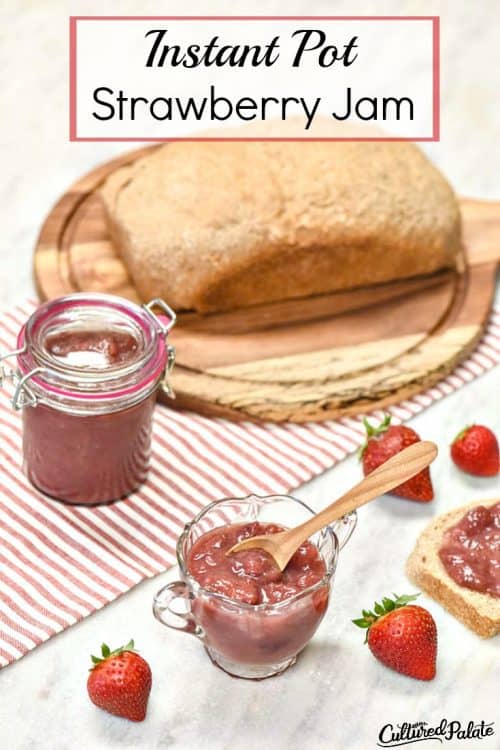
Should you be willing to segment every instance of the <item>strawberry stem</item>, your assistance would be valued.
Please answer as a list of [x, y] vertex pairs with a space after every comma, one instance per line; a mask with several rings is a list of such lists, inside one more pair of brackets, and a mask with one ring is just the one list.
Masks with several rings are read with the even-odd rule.
[[463, 438], [466, 434], [474, 425], [467, 425], [456, 435], [452, 442], [452, 445]]
[[352, 620], [352, 623], [361, 628], [366, 630], [365, 644], [367, 642], [369, 629], [378, 620], [396, 609], [406, 606], [407, 604], [416, 600], [421, 593], [417, 593], [412, 595], [398, 595], [393, 593], [394, 600], [384, 596], [381, 603], [375, 601], [373, 611], [362, 610], [362, 617]]
[[367, 438], [363, 445], [359, 448], [358, 452], [358, 456], [359, 460], [361, 460], [368, 445], [369, 439], [377, 437], [384, 433], [389, 427], [391, 422], [391, 415], [385, 414], [383, 420], [377, 427], [373, 427], [366, 418], [363, 418], [363, 423], [365, 427], [366, 433]]
[[106, 643], [102, 643], [101, 648], [101, 656], [99, 657], [91, 655], [91, 660], [94, 666], [91, 667], [89, 671], [93, 670], [95, 666], [107, 660], [108, 658], [118, 656], [125, 652], [137, 651], [134, 647], [134, 641], [132, 638], [127, 645], [118, 647], [116, 650], [111, 651], [109, 647]]

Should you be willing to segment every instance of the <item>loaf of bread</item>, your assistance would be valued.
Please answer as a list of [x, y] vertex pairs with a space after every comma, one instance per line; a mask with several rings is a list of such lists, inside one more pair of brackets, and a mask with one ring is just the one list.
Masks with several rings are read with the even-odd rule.
[[457, 201], [447, 181], [414, 144], [399, 142], [281, 142], [168, 143], [110, 176], [101, 191], [113, 240], [127, 267], [135, 285], [143, 299], [161, 296], [175, 309], [192, 309], [202, 312], [217, 311], [365, 286], [434, 272], [455, 265], [460, 246], [460, 216]]
[[466, 626], [482, 637], [491, 637], [500, 632], [500, 598], [460, 586], [449, 576], [438, 555], [445, 531], [459, 522], [469, 510], [479, 505], [490, 506], [500, 501], [496, 500], [476, 501], [436, 517], [421, 534], [414, 550], [408, 559], [406, 571], [411, 581], [439, 603]]

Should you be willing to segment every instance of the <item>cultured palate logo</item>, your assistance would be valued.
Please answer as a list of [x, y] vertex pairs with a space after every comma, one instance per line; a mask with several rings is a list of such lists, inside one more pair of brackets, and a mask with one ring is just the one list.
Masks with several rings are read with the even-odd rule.
[[403, 747], [415, 743], [427, 741], [436, 741], [440, 743], [456, 740], [479, 740], [494, 735], [494, 722], [487, 723], [483, 720], [477, 723], [470, 721], [466, 723], [456, 720], [449, 721], [443, 718], [439, 724], [433, 726], [424, 721], [413, 723], [406, 722], [394, 725], [390, 723], [384, 725], [379, 732], [377, 746], [385, 748]]

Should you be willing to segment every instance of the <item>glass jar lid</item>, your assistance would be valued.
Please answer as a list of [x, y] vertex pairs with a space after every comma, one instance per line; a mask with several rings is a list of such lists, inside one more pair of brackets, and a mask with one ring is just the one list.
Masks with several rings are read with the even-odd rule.
[[[64, 410], [105, 412], [120, 409], [139, 401], [155, 389], [173, 355], [173, 351], [166, 343], [166, 335], [175, 322], [175, 315], [162, 300], [154, 300], [147, 305], [142, 306], [112, 295], [78, 293], [50, 301], [38, 307], [20, 331], [17, 343], [17, 361], [20, 377], [38, 402], [43, 402]], [[162, 315], [157, 316], [151, 311], [157, 306], [162, 308]]]

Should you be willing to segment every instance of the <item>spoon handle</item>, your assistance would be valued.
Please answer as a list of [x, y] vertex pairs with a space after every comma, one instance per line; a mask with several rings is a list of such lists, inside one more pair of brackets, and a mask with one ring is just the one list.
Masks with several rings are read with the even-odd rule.
[[421, 441], [404, 449], [399, 453], [390, 458], [342, 496], [303, 524], [293, 529], [296, 534], [295, 540], [298, 546], [309, 537], [327, 525], [381, 495], [388, 492], [415, 475], [425, 468], [433, 461], [437, 454], [437, 448], [435, 444], [429, 441]]

